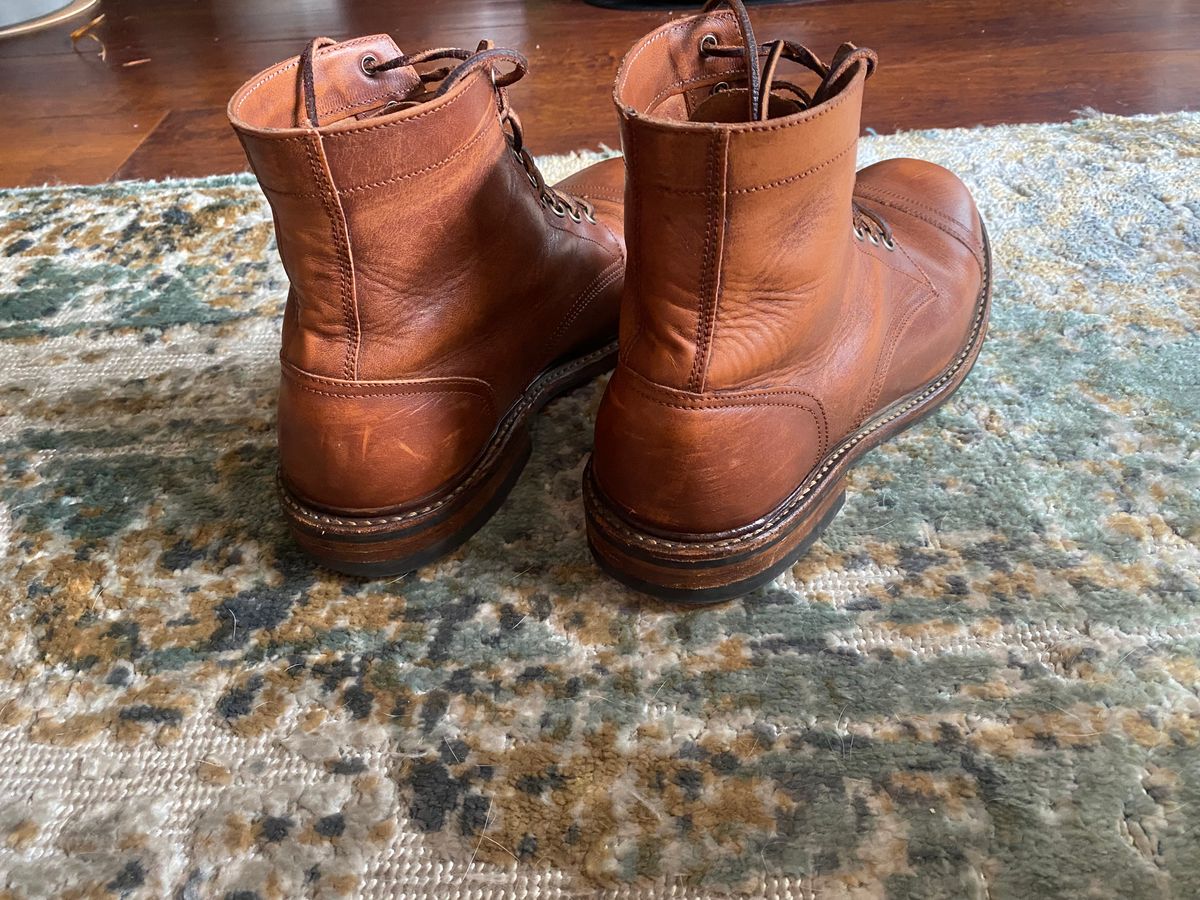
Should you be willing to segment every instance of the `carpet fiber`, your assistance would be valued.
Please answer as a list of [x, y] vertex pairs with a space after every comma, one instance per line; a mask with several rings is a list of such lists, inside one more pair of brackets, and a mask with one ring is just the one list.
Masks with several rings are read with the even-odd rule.
[[[845, 510], [805, 560], [765, 591], [717, 608], [687, 611], [644, 602], [597, 573], [585, 545], [579, 486], [602, 380], [555, 402], [537, 424], [533, 461], [502, 513], [453, 557], [407, 578], [364, 582], [319, 571], [288, 542], [273, 493], [277, 329], [286, 288], [264, 200], [247, 178], [0, 192], [0, 818], [0, 897], [409, 897], [699, 897], [732, 890], [773, 897], [1200, 897], [1200, 272], [1200, 115], [1131, 118], [1095, 116], [1070, 124], [919, 133], [865, 140], [859, 162], [900, 154], [930, 158], [960, 172], [976, 191], [995, 244], [993, 331], [973, 375], [943, 411], [869, 456], [851, 475]], [[581, 160], [555, 157], [545, 167], [559, 177]]]

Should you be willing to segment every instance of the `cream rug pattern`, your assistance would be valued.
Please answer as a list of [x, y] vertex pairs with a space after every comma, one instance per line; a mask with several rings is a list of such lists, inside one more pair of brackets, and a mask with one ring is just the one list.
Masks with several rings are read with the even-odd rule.
[[[940, 161], [972, 184], [994, 241], [996, 276], [992, 334], [968, 383], [940, 413], [873, 454], [851, 475], [847, 507], [806, 559], [764, 591], [712, 609], [686, 610], [646, 602], [599, 575], [585, 548], [579, 489], [602, 379], [554, 403], [538, 422], [533, 460], [503, 512], [454, 556], [403, 579], [359, 581], [316, 569], [288, 541], [273, 494], [277, 330], [286, 288], [265, 203], [250, 178], [0, 191], [0, 898], [21, 898], [701, 898], [729, 892], [800, 898], [1200, 897], [1200, 115], [1178, 114], [866, 138], [859, 164], [901, 154]], [[543, 160], [551, 178], [589, 161], [584, 155]]]

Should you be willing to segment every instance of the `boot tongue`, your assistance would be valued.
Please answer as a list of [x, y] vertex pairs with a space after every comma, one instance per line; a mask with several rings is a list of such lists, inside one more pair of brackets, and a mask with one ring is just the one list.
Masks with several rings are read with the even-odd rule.
[[[354, 117], [363, 117], [390, 104], [403, 102], [422, 91], [421, 77], [413, 66], [404, 66], [368, 74], [367, 69], [403, 55], [390, 35], [380, 34], [341, 43], [320, 39], [312, 57], [312, 87], [316, 99], [317, 125], [323, 126]], [[305, 109], [303, 75], [301, 71], [300, 98], [297, 111], [297, 125], [309, 124]]]
[[[724, 56], [740, 54], [746, 62], [747, 89], [734, 92], [748, 107], [750, 121], [761, 121], [815, 106], [840, 92], [846, 85], [860, 64], [866, 64], [868, 77], [873, 72], [877, 58], [872, 51], [858, 48], [849, 43], [842, 44], [828, 67], [805, 46], [785, 40], [775, 40], [760, 46], [757, 42], [751, 22], [743, 0], [710, 0], [704, 7], [705, 13], [726, 6], [732, 11], [739, 31], [741, 47], [722, 47], [717, 45], [714, 34], [707, 37], [701, 42], [701, 51]], [[773, 92], [777, 67], [783, 58], [799, 64], [821, 77], [821, 84], [811, 97], [795, 86], [781, 82], [795, 97], [789, 98]], [[722, 97], [705, 101], [693, 113], [693, 119], [699, 121], [738, 121], [733, 115], [733, 97]], [[760, 60], [760, 53], [765, 50], [765, 59]]]

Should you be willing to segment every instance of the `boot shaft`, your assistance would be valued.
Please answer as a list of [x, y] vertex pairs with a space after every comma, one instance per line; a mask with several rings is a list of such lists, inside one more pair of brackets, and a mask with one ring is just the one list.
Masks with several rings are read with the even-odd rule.
[[[603, 163], [553, 186], [547, 184], [522, 142], [519, 120], [508, 106], [505, 88], [525, 73], [524, 57], [484, 42], [473, 50], [444, 48], [403, 56], [388, 36], [377, 36], [336, 44], [318, 38], [299, 56], [263, 72], [234, 94], [228, 113], [273, 210], [280, 255], [291, 284], [283, 325], [278, 423], [281, 481], [297, 521], [324, 522], [322, 510], [372, 520], [403, 510], [402, 522], [442, 515], [417, 543], [442, 541], [436, 529], [450, 526], [461, 539], [491, 494], [512, 485], [496, 467], [518, 470], [526, 420], [548, 392], [610, 357], [623, 271], [620, 204], [613, 200], [620, 169]], [[339, 560], [357, 559], [358, 550], [341, 548]], [[346, 537], [351, 546], [361, 537], [354, 524]]]
[[447, 92], [405, 109], [407, 99], [422, 92], [422, 79], [410, 65], [368, 74], [370, 64], [401, 55], [391, 37], [377, 36], [316, 48], [311, 62], [317, 127], [307, 117], [299, 56], [280, 64], [247, 83], [230, 101], [229, 116], [274, 213], [279, 252], [292, 286], [284, 321], [282, 359], [303, 371], [326, 377], [359, 380], [477, 374], [452, 364], [478, 350], [478, 369], [495, 370], [489, 348], [475, 344], [480, 334], [502, 331], [512, 309], [490, 285], [511, 282], [518, 261], [543, 257], [544, 214], [521, 166], [514, 162], [500, 115], [502, 93], [485, 67], [470, 71]]
[[829, 315], [814, 298], [841, 293], [822, 290], [845, 266], [850, 227], [865, 61], [850, 62], [830, 83], [831, 98], [812, 111], [793, 110], [778, 95], [769, 98], [772, 114], [785, 114], [784, 120], [749, 121], [749, 90], [745, 57], [706, 55], [700, 45], [737, 46], [740, 36], [735, 15], [727, 12], [696, 16], [665, 25], [636, 44], [623, 61], [614, 89], [627, 161], [627, 281], [622, 317], [622, 360], [636, 372], [661, 385], [694, 392], [750, 385], [806, 353], [817, 352], [818, 319]]

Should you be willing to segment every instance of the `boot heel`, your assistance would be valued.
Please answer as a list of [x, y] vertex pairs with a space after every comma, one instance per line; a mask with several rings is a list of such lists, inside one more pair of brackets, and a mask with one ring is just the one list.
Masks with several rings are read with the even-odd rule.
[[322, 565], [338, 572], [363, 577], [384, 577], [404, 574], [438, 559], [457, 548], [483, 526], [512, 491], [531, 454], [531, 421], [552, 399], [587, 382], [613, 367], [618, 349], [614, 341], [543, 372], [506, 415], [477, 464], [436, 495], [410, 507], [372, 516], [355, 516], [328, 512], [307, 504], [278, 479], [280, 501], [291, 532], [299, 545]]
[[291, 493], [281, 479], [277, 482], [280, 500], [291, 534], [299, 546], [322, 566], [341, 573], [370, 578], [403, 575], [444, 556], [463, 544], [489, 520], [514, 487], [531, 454], [530, 432], [526, 426], [511, 437], [489, 470], [470, 473], [456, 488], [418, 508], [375, 517], [352, 517], [324, 512], [305, 505]]
[[770, 517], [736, 533], [696, 536], [663, 536], [641, 529], [616, 510], [597, 485], [589, 463], [585, 476], [584, 502], [589, 546], [600, 568], [633, 590], [670, 602], [704, 605], [736, 598], [764, 586], [802, 558], [840, 511], [845, 499], [844, 481], [838, 479], [799, 509], [773, 523]]

